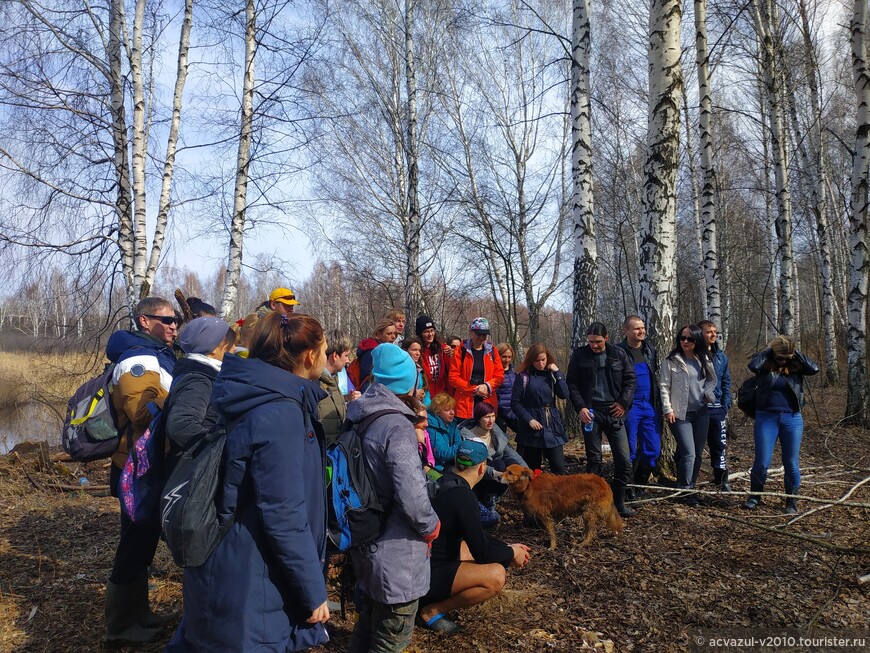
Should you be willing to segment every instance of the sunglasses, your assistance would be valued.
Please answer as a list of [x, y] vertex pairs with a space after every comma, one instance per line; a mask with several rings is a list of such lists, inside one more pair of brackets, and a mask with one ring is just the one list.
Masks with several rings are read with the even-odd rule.
[[181, 321], [180, 319], [174, 316], [165, 316], [153, 315], [145, 314], [144, 316], [148, 318], [158, 320], [163, 324], [168, 326], [175, 324], [176, 326], [180, 325]]
[[679, 336], [679, 341], [686, 342], [693, 342], [694, 344], [694, 338], [691, 336]]

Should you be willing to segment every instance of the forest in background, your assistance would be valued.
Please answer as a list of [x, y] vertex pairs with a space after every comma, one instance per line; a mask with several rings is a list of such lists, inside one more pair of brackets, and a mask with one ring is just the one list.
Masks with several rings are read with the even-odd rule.
[[[523, 0], [241, 0], [112, 0], [100, 6], [18, 0], [0, 5], [0, 257], [9, 276], [0, 297], [0, 330], [7, 342], [22, 337], [91, 343], [128, 320], [135, 299], [151, 292], [169, 296], [176, 287], [214, 303], [231, 322], [253, 309], [273, 287], [289, 285], [323, 323], [362, 338], [388, 306], [431, 315], [444, 332], [464, 335], [470, 317], [485, 314], [495, 323], [494, 337], [522, 346], [543, 339], [565, 354], [592, 318], [607, 322], [615, 336], [626, 313], [642, 314], [659, 349], [669, 349], [676, 325], [708, 317], [719, 325], [729, 351], [739, 356], [759, 349], [775, 332], [791, 333], [824, 368], [827, 381], [848, 380], [847, 418], [866, 424], [870, 417], [866, 364], [867, 274], [866, 230], [870, 123], [870, 76], [867, 69], [867, 2], [839, 0], [653, 1]], [[318, 261], [307, 279], [297, 272], [287, 244], [307, 241], [301, 250]], [[213, 271], [189, 264], [194, 249], [227, 261]], [[254, 242], [274, 244], [272, 252], [246, 255]]]

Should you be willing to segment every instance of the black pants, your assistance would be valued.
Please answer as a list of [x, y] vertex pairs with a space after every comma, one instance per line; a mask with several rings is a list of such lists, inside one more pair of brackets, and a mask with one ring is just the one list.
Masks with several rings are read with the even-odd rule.
[[[134, 582], [141, 577], [147, 574], [148, 568], [151, 564], [160, 538], [161, 529], [159, 519], [159, 513], [152, 519], [146, 522], [132, 522], [122, 508], [120, 515], [120, 537], [114, 560], [110, 581], [117, 585], [126, 585]], [[119, 485], [121, 470], [112, 464], [110, 475], [110, 489], [113, 496], [119, 496]]]
[[496, 500], [497, 500], [507, 491], [508, 486], [490, 478], [485, 477], [474, 487], [473, 491], [477, 497], [479, 502], [485, 506], [491, 508]]
[[542, 458], [545, 457], [549, 465], [550, 472], [556, 474], [566, 474], [566, 468], [563, 450], [563, 445], [558, 447], [546, 448], [542, 448], [527, 446], [523, 446], [523, 458], [527, 463], [530, 469], [539, 469], [541, 466]]
[[632, 468], [630, 460], [630, 450], [624, 420], [615, 418], [609, 415], [604, 407], [600, 408], [594, 406], [594, 423], [591, 431], [584, 431], [584, 441], [589, 471], [599, 473], [602, 464], [601, 435], [605, 435], [610, 446], [614, 461], [614, 484], [623, 485], [632, 483]]

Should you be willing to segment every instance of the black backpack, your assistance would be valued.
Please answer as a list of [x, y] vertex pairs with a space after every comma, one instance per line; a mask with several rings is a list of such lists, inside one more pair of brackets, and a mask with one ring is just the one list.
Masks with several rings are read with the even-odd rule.
[[[206, 436], [183, 454], [164, 486], [160, 504], [161, 524], [164, 538], [177, 564], [184, 567], [195, 567], [203, 565], [234, 523], [232, 515], [224, 524], [218, 521], [216, 499], [223, 476], [225, 446], [228, 432], [235, 425], [235, 421], [228, 424], [220, 419]], [[299, 402], [288, 397], [275, 400]]]
[[163, 535], [176, 563], [183, 567], [196, 567], [202, 565], [232, 525], [232, 519], [222, 526], [218, 521], [215, 500], [221, 476], [227, 432], [226, 424], [219, 421], [204, 438], [184, 453], [164, 486], [160, 503], [161, 520]]
[[382, 534], [387, 512], [380, 502], [371, 477], [371, 470], [365, 459], [362, 442], [366, 429], [377, 418], [387, 414], [402, 414], [399, 410], [388, 409], [373, 413], [357, 424], [346, 419], [340, 436], [327, 449], [328, 463], [331, 469], [331, 479], [327, 490], [328, 518], [328, 535], [331, 542], [342, 552], [373, 541]]
[[738, 408], [748, 416], [754, 419], [756, 415], [756, 394], [759, 376], [753, 375], [745, 380], [741, 385], [738, 391], [737, 400]]

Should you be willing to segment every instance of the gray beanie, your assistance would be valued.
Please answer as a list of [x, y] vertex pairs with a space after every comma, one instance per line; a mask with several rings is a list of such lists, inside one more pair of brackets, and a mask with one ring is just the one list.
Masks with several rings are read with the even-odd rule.
[[199, 317], [189, 322], [181, 331], [178, 338], [178, 346], [187, 354], [209, 354], [223, 341], [230, 329], [229, 324], [217, 317]]

